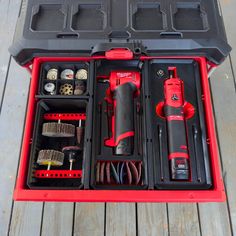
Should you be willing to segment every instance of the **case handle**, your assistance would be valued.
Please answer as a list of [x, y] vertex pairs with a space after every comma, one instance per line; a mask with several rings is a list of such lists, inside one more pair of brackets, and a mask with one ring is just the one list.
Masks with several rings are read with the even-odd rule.
[[57, 38], [77, 38], [80, 36], [78, 34], [72, 33], [58, 33], [57, 36]]
[[169, 38], [175, 37], [182, 38], [183, 36], [184, 35], [180, 32], [161, 32], [160, 35], [161, 37], [166, 38], [171, 37]]

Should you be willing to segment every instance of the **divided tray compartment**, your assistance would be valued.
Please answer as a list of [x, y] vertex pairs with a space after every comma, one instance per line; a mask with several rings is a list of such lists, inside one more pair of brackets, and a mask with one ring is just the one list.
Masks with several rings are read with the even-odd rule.
[[[84, 137], [81, 144], [83, 148], [81, 154], [79, 154], [76, 160], [73, 164], [73, 170], [82, 170], [82, 178], [35, 178], [35, 171], [40, 170], [47, 170], [47, 166], [37, 164], [38, 154], [40, 150], [52, 150], [62, 151], [62, 148], [66, 146], [77, 146], [76, 131], [74, 137], [47, 137], [42, 135], [42, 129], [43, 123], [47, 122], [58, 122], [55, 120], [49, 120], [45, 119], [44, 115], [48, 113], [84, 113], [87, 115], [88, 105], [89, 104], [86, 100], [70, 99], [72, 100], [62, 99], [43, 99], [37, 103], [37, 107], [35, 119], [35, 123], [32, 142], [31, 148], [29, 165], [28, 172], [27, 184], [30, 189], [79, 189], [83, 188], [85, 180], [84, 177], [86, 175], [85, 170], [86, 163], [85, 163], [88, 158], [89, 142], [85, 139], [86, 133], [86, 128], [84, 130]], [[51, 166], [50, 170], [58, 171], [65, 170], [69, 170], [70, 166], [67, 156], [65, 154], [63, 165], [61, 166]], [[80, 121], [76, 120], [63, 120], [62, 118], [61, 123], [66, 123], [75, 125], [75, 127], [78, 127]], [[87, 119], [83, 122], [83, 126], [86, 127]], [[67, 174], [71, 174], [68, 171]]]
[[[104, 140], [111, 136], [109, 134], [107, 114], [107, 104], [104, 99], [106, 95], [106, 91], [109, 87], [109, 83], [105, 83], [99, 82], [99, 78], [103, 78], [108, 79], [111, 71], [137, 71], [142, 72], [141, 66], [143, 65], [137, 60], [125, 61], [111, 61], [101, 60], [96, 63], [96, 80], [94, 84], [93, 124], [92, 147], [91, 174], [90, 184], [92, 189], [138, 189], [147, 189], [148, 185], [148, 180], [146, 140], [145, 105], [144, 91], [143, 86], [144, 82], [141, 74], [142, 83], [140, 96], [135, 98], [134, 104], [140, 103], [139, 104], [140, 109], [134, 109], [134, 126], [135, 130], [134, 143], [134, 151], [132, 155], [128, 156], [122, 156], [114, 155], [112, 147], [108, 147], [104, 145]], [[103, 163], [112, 162], [116, 168], [119, 162], [132, 161], [137, 167], [139, 162], [142, 162], [142, 171], [141, 180], [138, 185], [133, 184], [129, 186], [125, 180], [123, 184], [117, 184], [111, 174], [112, 181], [109, 185], [106, 181], [106, 175], [104, 183], [98, 182], [96, 180], [96, 170], [98, 162]], [[141, 134], [139, 139], [137, 133]], [[139, 115], [137, 117], [137, 111]]]
[[[43, 98], [53, 98], [57, 97], [58, 98], [83, 98], [89, 96], [90, 91], [91, 79], [93, 79], [93, 62], [46, 62], [41, 65], [38, 92], [38, 97]], [[71, 84], [73, 87], [73, 92], [78, 81], [79, 80], [75, 78], [76, 72], [80, 69], [86, 69], [88, 73], [87, 80], [83, 80], [84, 85], [87, 86], [84, 88], [86, 88], [84, 93], [80, 95], [61, 95], [59, 91], [62, 84]], [[72, 79], [61, 79], [60, 75], [63, 70], [66, 70], [64, 69], [69, 69], [73, 70], [74, 74], [74, 78]], [[55, 85], [55, 89], [56, 93], [52, 95], [48, 94], [44, 89], [44, 85], [48, 83], [52, 83]], [[57, 69], [58, 71], [56, 80], [48, 80], [47, 77], [47, 72], [51, 69]]]
[[195, 32], [193, 31], [198, 32], [208, 31], [209, 29], [208, 19], [207, 14], [203, 7], [202, 3], [200, 1], [197, 1], [193, 2], [176, 2], [171, 5], [172, 15], [172, 25], [175, 30], [178, 31], [185, 32], [183, 31]]
[[72, 11], [71, 22], [71, 27], [73, 31], [103, 31], [106, 26], [106, 15], [104, 9], [104, 5], [103, 5], [100, 0], [99, 2], [93, 4], [89, 3], [81, 3], [73, 5]]
[[[154, 185], [156, 189], [207, 189], [211, 188], [212, 184], [211, 172], [210, 168], [206, 130], [205, 124], [203, 103], [202, 101], [201, 82], [199, 67], [196, 61], [189, 59], [155, 59], [150, 61], [148, 71], [148, 80], [146, 80], [146, 87], [149, 92], [147, 103], [147, 111], [150, 115], [147, 117], [148, 131], [152, 138], [152, 142], [148, 149], [152, 159], [154, 175]], [[176, 67], [178, 76], [184, 83], [184, 95], [185, 101], [193, 105], [195, 109], [193, 117], [186, 120], [186, 127], [188, 148], [189, 152], [190, 172], [190, 180], [186, 181], [175, 181], [171, 180], [168, 156], [167, 127], [165, 118], [157, 115], [156, 110], [157, 105], [164, 101], [164, 80], [168, 78], [168, 67]], [[163, 77], [158, 76], [157, 72], [162, 69], [164, 73]]]
[[133, 5], [132, 20], [132, 28], [136, 31], [162, 31], [167, 29], [167, 19], [166, 14], [162, 9], [162, 3], [160, 2], [141, 2], [139, 3], [134, 3]]
[[66, 26], [67, 10], [66, 6], [62, 4], [37, 4], [39, 5], [34, 5], [32, 11], [31, 24], [30, 29], [35, 32], [58, 32], [63, 31], [63, 30]]

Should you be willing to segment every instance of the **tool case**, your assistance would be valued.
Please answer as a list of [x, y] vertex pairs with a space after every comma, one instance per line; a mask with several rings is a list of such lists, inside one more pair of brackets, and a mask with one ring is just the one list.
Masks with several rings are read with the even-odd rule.
[[[9, 50], [14, 59], [31, 73], [31, 78], [19, 169], [14, 194], [14, 200], [35, 201], [143, 202], [192, 202], [225, 201], [225, 194], [221, 173], [209, 82], [209, 77], [215, 68], [224, 61], [231, 49], [227, 42], [218, 0], [124, 0], [120, 1], [112, 0], [32, 0], [23, 1], [13, 43]], [[176, 109], [166, 105], [179, 103], [179, 93], [182, 97], [182, 105]], [[176, 145], [180, 147], [185, 158], [180, 160]], [[181, 87], [178, 93], [172, 94], [169, 100], [168, 94]], [[171, 152], [172, 145], [175, 151]]]

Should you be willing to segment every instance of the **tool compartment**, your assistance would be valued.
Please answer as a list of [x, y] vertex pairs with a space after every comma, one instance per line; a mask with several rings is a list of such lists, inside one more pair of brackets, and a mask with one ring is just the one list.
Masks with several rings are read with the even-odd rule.
[[[79, 170], [82, 172], [77, 172], [71, 173], [73, 178], [64, 175], [70, 175], [68, 157], [64, 157], [63, 166], [52, 167], [48, 172], [45, 165], [43, 166], [37, 164], [37, 158], [40, 150], [55, 150], [61, 152], [64, 147], [72, 147], [78, 145], [77, 141], [75, 136], [71, 137], [50, 137], [42, 135], [43, 123], [51, 124], [58, 121], [61, 117], [61, 124], [69, 124], [77, 126], [79, 125], [79, 120], [83, 121], [83, 125], [86, 125], [87, 101], [79, 100], [64, 100], [42, 99], [37, 105], [36, 112], [35, 127], [33, 135], [32, 145], [30, 155], [30, 161], [27, 184], [31, 189], [43, 188], [55, 188], [59, 189], [64, 188], [80, 189], [83, 185], [83, 180], [82, 175], [84, 167], [84, 159], [86, 159], [86, 141], [82, 140], [80, 147], [83, 146], [74, 165], [73, 170]], [[54, 170], [53, 177], [50, 177], [50, 170]], [[37, 170], [45, 170], [42, 174]], [[56, 114], [59, 118], [53, 118]], [[79, 116], [76, 120], [75, 116]], [[66, 176], [67, 178], [61, 178]]]
[[[42, 66], [40, 74], [40, 79], [39, 84], [40, 84], [37, 95], [40, 97], [40, 96], [44, 98], [46, 97], [51, 98], [56, 96], [57, 97], [63, 97], [64, 95], [64, 98], [69, 97], [61, 92], [63, 85], [67, 84], [72, 85], [72, 91], [69, 95], [73, 97], [86, 97], [89, 93], [88, 89], [90, 84], [88, 79], [84, 79], [80, 80], [76, 79], [76, 72], [83, 70], [89, 71], [90, 64], [85, 62], [75, 63], [59, 62], [61, 63], [46, 63]], [[55, 90], [53, 94], [48, 93], [45, 89], [45, 85], [49, 83], [53, 83], [55, 86]], [[64, 70], [64, 73], [66, 70], [70, 70], [72, 74], [73, 78], [72, 79], [68, 79], [62, 78], [60, 76]], [[50, 70], [57, 70], [56, 75], [56, 79], [51, 80], [47, 78], [47, 74], [48, 74]], [[81, 84], [79, 83], [82, 82], [83, 89], [77, 93], [76, 92], [76, 87]], [[89, 73], [85, 76], [89, 77]]]
[[[105, 101], [106, 93], [109, 87], [109, 83], [107, 83], [109, 76], [112, 71], [133, 71], [142, 73], [142, 62], [138, 60], [119, 61], [98, 60], [96, 63], [96, 76], [94, 86], [94, 105], [93, 109], [94, 113], [93, 121], [93, 134], [92, 138], [93, 142], [92, 149], [91, 176], [91, 186], [96, 189], [146, 189], [148, 186], [147, 156], [146, 143], [145, 144], [146, 136], [145, 108], [144, 87], [142, 81], [141, 83], [140, 95], [134, 99], [134, 132], [139, 135], [134, 135], [134, 149], [132, 154], [127, 156], [115, 155], [113, 148], [105, 145], [105, 140], [112, 137], [112, 131], [110, 127], [112, 120], [109, 121], [109, 104]], [[99, 181], [99, 172], [103, 172], [98, 170], [104, 166], [104, 162], [105, 166], [114, 165], [119, 177], [124, 169], [124, 175], [128, 175], [125, 170], [128, 165], [135, 165], [139, 176], [140, 174], [140, 180], [135, 185], [135, 179], [129, 184], [127, 179], [120, 178], [120, 181], [115, 182], [114, 173], [110, 166], [111, 174], [111, 181], [107, 182], [107, 176], [106, 172], [103, 177], [100, 173], [100, 177], [105, 178], [103, 182]], [[131, 172], [133, 180], [135, 176]]]
[[[17, 180], [14, 195], [15, 200], [50, 201], [97, 201], [154, 202], [190, 202], [221, 201], [225, 199], [224, 187], [221, 175], [208, 75], [230, 53], [230, 47], [227, 43], [217, 1], [213, 0], [207, 1], [147, 1], [127, 0], [123, 2], [99, 0], [89, 1], [34, 0], [23, 3], [13, 45], [9, 50], [17, 62], [31, 71], [31, 83]], [[179, 172], [181, 177], [175, 178]]]
[[[200, 68], [197, 61], [190, 59], [154, 59], [148, 62], [148, 71], [147, 90], [150, 97], [147, 101], [147, 105], [150, 113], [149, 128], [152, 138], [152, 145], [151, 149], [154, 166], [154, 170], [155, 188], [160, 189], [186, 189], [190, 188], [199, 189], [208, 189], [212, 186], [211, 173], [209, 162], [209, 154], [207, 140], [205, 121], [205, 116], [201, 78]], [[191, 173], [190, 181], [172, 181], [169, 171], [168, 156], [168, 144], [167, 121], [163, 111], [164, 103], [164, 82], [168, 77], [168, 68], [170, 67], [176, 67], [178, 75], [183, 81], [184, 87], [184, 91], [186, 123], [187, 140], [190, 159], [189, 158]], [[162, 70], [163, 74], [159, 75], [159, 74]]]

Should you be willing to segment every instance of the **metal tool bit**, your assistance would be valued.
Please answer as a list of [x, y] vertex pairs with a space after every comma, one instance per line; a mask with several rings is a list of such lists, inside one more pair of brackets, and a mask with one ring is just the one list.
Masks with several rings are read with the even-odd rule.
[[68, 169], [72, 170], [73, 166], [73, 164], [76, 160], [78, 157], [82, 152], [81, 148], [77, 146], [67, 146], [63, 148], [62, 151], [65, 155], [67, 158], [68, 156], [68, 160], [70, 164], [70, 168]]
[[77, 139], [78, 146], [79, 145], [82, 143], [84, 132], [84, 127], [82, 125], [82, 120], [79, 120], [79, 125], [76, 129]]

